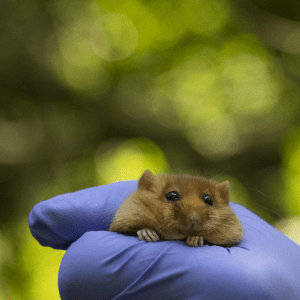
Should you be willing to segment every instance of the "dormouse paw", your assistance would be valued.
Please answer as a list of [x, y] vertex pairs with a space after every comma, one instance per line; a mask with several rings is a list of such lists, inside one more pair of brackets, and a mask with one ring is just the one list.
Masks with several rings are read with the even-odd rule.
[[157, 233], [152, 229], [148, 228], [145, 228], [138, 231], [137, 230], [137, 234], [140, 240], [147, 240], [149, 242], [155, 242], [159, 240], [159, 237]]
[[192, 247], [197, 247], [199, 245], [201, 248], [203, 245], [203, 237], [199, 236], [188, 236], [186, 239], [186, 244]]

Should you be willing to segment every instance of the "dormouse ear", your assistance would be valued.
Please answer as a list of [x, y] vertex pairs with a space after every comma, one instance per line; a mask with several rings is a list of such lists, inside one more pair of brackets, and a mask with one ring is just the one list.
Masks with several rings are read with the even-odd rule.
[[227, 202], [231, 201], [229, 199], [229, 194], [230, 184], [228, 180], [217, 184], [218, 188], [220, 194], [223, 199], [229, 201]]
[[152, 172], [147, 169], [148, 170], [145, 170], [143, 174], [139, 180], [138, 187], [140, 189], [149, 189], [154, 183], [156, 179]]

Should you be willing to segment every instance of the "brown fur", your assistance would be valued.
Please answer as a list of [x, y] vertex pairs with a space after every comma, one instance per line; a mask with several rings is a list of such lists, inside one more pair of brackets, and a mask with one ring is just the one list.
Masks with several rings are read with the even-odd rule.
[[[110, 231], [122, 233], [131, 235], [142, 229], [147, 228], [153, 229], [160, 237], [161, 240], [180, 239], [191, 236], [198, 236], [203, 237], [204, 241], [212, 244], [230, 246], [239, 243], [243, 236], [243, 229], [240, 221], [229, 205], [229, 181], [217, 183], [213, 180], [187, 175], [160, 175], [156, 178], [150, 171], [146, 170], [139, 181], [138, 189], [127, 198], [125, 200], [117, 211], [109, 229]], [[166, 199], [166, 194], [172, 191], [177, 191], [181, 197], [179, 201], [171, 202]], [[213, 202], [212, 206], [205, 203], [203, 199], [204, 194], [209, 195]]]

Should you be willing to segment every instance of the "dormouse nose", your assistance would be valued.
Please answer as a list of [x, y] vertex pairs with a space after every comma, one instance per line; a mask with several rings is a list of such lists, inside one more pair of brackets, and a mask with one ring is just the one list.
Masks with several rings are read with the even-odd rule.
[[201, 221], [201, 218], [199, 214], [198, 214], [194, 211], [190, 212], [187, 216], [187, 222], [190, 223], [194, 224], [195, 225], [200, 225]]

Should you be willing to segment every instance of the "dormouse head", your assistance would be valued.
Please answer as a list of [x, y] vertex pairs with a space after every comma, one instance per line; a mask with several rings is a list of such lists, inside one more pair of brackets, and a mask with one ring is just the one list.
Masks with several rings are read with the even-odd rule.
[[219, 183], [213, 180], [189, 175], [160, 175], [156, 178], [149, 170], [146, 170], [141, 177], [138, 184], [138, 189], [151, 191], [160, 194], [167, 193], [163, 196], [170, 202], [174, 202], [182, 200], [192, 200], [191, 204], [195, 202], [198, 206], [200, 203], [193, 201], [192, 198], [201, 198], [203, 203], [211, 206], [215, 205], [218, 207], [222, 205], [228, 205], [230, 201], [229, 194], [230, 182], [226, 181]]
[[165, 221], [178, 230], [181, 234], [196, 234], [202, 232], [207, 231], [211, 224], [221, 220], [227, 217], [233, 213], [229, 206], [229, 189], [230, 185], [228, 181], [220, 183], [206, 178], [187, 175], [160, 175], [156, 178], [148, 169], [143, 174], [139, 181], [138, 189], [147, 191], [149, 197], [147, 201], [154, 201], [159, 202], [158, 206], [161, 208], [161, 212]]

